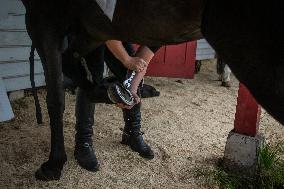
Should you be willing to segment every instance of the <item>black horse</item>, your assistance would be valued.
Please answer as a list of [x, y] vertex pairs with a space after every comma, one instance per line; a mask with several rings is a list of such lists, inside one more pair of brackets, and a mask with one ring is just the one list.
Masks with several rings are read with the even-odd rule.
[[[84, 56], [99, 45], [110, 39], [116, 39], [146, 45], [158, 47], [167, 44], [175, 44], [198, 39], [203, 35], [220, 56], [229, 66], [238, 79], [247, 86], [260, 104], [275, 118], [283, 124], [284, 118], [284, 30], [281, 26], [284, 16], [284, 8], [282, 0], [272, 0], [268, 2], [253, 0], [248, 1], [242, 0], [180, 0], [176, 1], [168, 0], [122, 0], [112, 1], [96, 0], [101, 4], [97, 4], [95, 0], [22, 0], [26, 8], [26, 23], [28, 32], [41, 58], [45, 72], [47, 88], [47, 105], [50, 118], [51, 134], [51, 150], [49, 158], [36, 173], [37, 179], [48, 180], [59, 179], [66, 159], [66, 155], [64, 147], [63, 128], [64, 95], [62, 83], [62, 43], [64, 36], [72, 33], [75, 38], [66, 51]], [[115, 9], [106, 9], [102, 4], [108, 2], [113, 3]]]

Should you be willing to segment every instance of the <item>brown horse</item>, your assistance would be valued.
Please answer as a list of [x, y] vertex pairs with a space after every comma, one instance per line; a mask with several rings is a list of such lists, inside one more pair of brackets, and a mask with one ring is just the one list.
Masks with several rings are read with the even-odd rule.
[[84, 57], [89, 52], [108, 39], [115, 39], [157, 47], [167, 44], [175, 44], [200, 38], [202, 34], [230, 67], [238, 79], [246, 85], [261, 105], [275, 118], [283, 124], [284, 120], [284, 29], [280, 26], [284, 17], [284, 7], [281, 0], [272, 0], [265, 3], [261, 1], [253, 0], [248, 1], [242, 0], [180, 0], [176, 1], [168, 0], [155, 0], [149, 1], [139, 0], [85, 0], [22, 0], [26, 8], [26, 23], [28, 32], [41, 58], [45, 72], [47, 88], [47, 105], [50, 117], [51, 135], [51, 150], [49, 158], [36, 173], [37, 179], [48, 180], [59, 179], [66, 159], [66, 155], [64, 147], [63, 128], [64, 94], [62, 84], [62, 43], [64, 36], [72, 33], [75, 37], [67, 51], [73, 53], [75, 52]]

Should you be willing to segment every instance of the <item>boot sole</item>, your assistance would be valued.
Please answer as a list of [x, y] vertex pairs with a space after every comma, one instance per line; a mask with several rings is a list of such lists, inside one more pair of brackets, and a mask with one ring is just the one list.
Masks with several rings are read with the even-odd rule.
[[99, 171], [99, 169], [100, 165], [98, 164], [94, 167], [92, 168], [85, 166], [82, 164], [81, 164], [75, 157], [76, 161], [80, 167], [86, 170], [91, 172], [95, 172]]
[[154, 153], [153, 155], [148, 155], [148, 156], [138, 152], [136, 149], [132, 148], [130, 144], [124, 141], [119, 142], [124, 145], [129, 146], [131, 150], [138, 153], [139, 155], [140, 156], [144, 158], [149, 160], [154, 159], [155, 155], [154, 157]]

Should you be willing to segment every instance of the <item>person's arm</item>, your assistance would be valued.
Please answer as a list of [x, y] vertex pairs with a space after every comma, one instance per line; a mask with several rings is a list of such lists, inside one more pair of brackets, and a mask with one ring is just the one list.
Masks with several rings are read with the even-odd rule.
[[[135, 100], [136, 104], [140, 103], [140, 99], [138, 95], [137, 96], [137, 92], [139, 85], [143, 78], [147, 70], [147, 67], [154, 55], [154, 53], [146, 46], [140, 46], [140, 47], [137, 51], [135, 55], [135, 56], [139, 57], [143, 59], [145, 63], [145, 67], [142, 72], [137, 72], [133, 79], [132, 80], [130, 87], [130, 90]], [[120, 103], [116, 105], [117, 106], [124, 109], [130, 109], [135, 105], [130, 106]]]
[[145, 67], [144, 62], [141, 58], [137, 57], [131, 57], [126, 50], [123, 45], [121, 41], [114, 40], [110, 40], [106, 42], [106, 45], [108, 48], [117, 59], [127, 68], [134, 71], [138, 72], [143, 71], [144, 67]]
[[[146, 72], [147, 68], [148, 65], [152, 58], [153, 58], [154, 54], [147, 46], [140, 46], [136, 53], [134, 57], [129, 56], [121, 41], [114, 40], [110, 40], [106, 42], [106, 44], [109, 49], [118, 60], [128, 69], [136, 71], [136, 74], [132, 80], [130, 88], [130, 90], [132, 94], [135, 99], [136, 103], [140, 103], [140, 99], [137, 93], [137, 92], [139, 85], [143, 78]], [[118, 107], [123, 108], [131, 109], [133, 106], [129, 106], [122, 104], [118, 104]]]
[[138, 87], [143, 78], [146, 73], [148, 64], [149, 64], [154, 55], [154, 53], [146, 46], [140, 46], [140, 47], [137, 51], [135, 55], [136, 56], [142, 58], [145, 62], [145, 69], [144, 67], [143, 71], [136, 73], [136, 74], [133, 79], [131, 83], [131, 92], [136, 94], [137, 92]]

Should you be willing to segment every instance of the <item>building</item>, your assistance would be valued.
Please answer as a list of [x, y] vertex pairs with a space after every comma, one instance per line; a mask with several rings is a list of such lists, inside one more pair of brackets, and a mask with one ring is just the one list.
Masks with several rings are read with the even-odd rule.
[[[14, 117], [7, 94], [7, 92], [15, 91], [25, 89], [31, 87], [29, 79], [29, 56], [31, 41], [26, 31], [24, 18], [25, 10], [20, 0], [1, 0], [0, 13], [0, 121], [5, 121]], [[41, 86], [45, 84], [43, 70], [38, 56], [36, 56], [35, 67], [35, 76], [36, 86]]]

